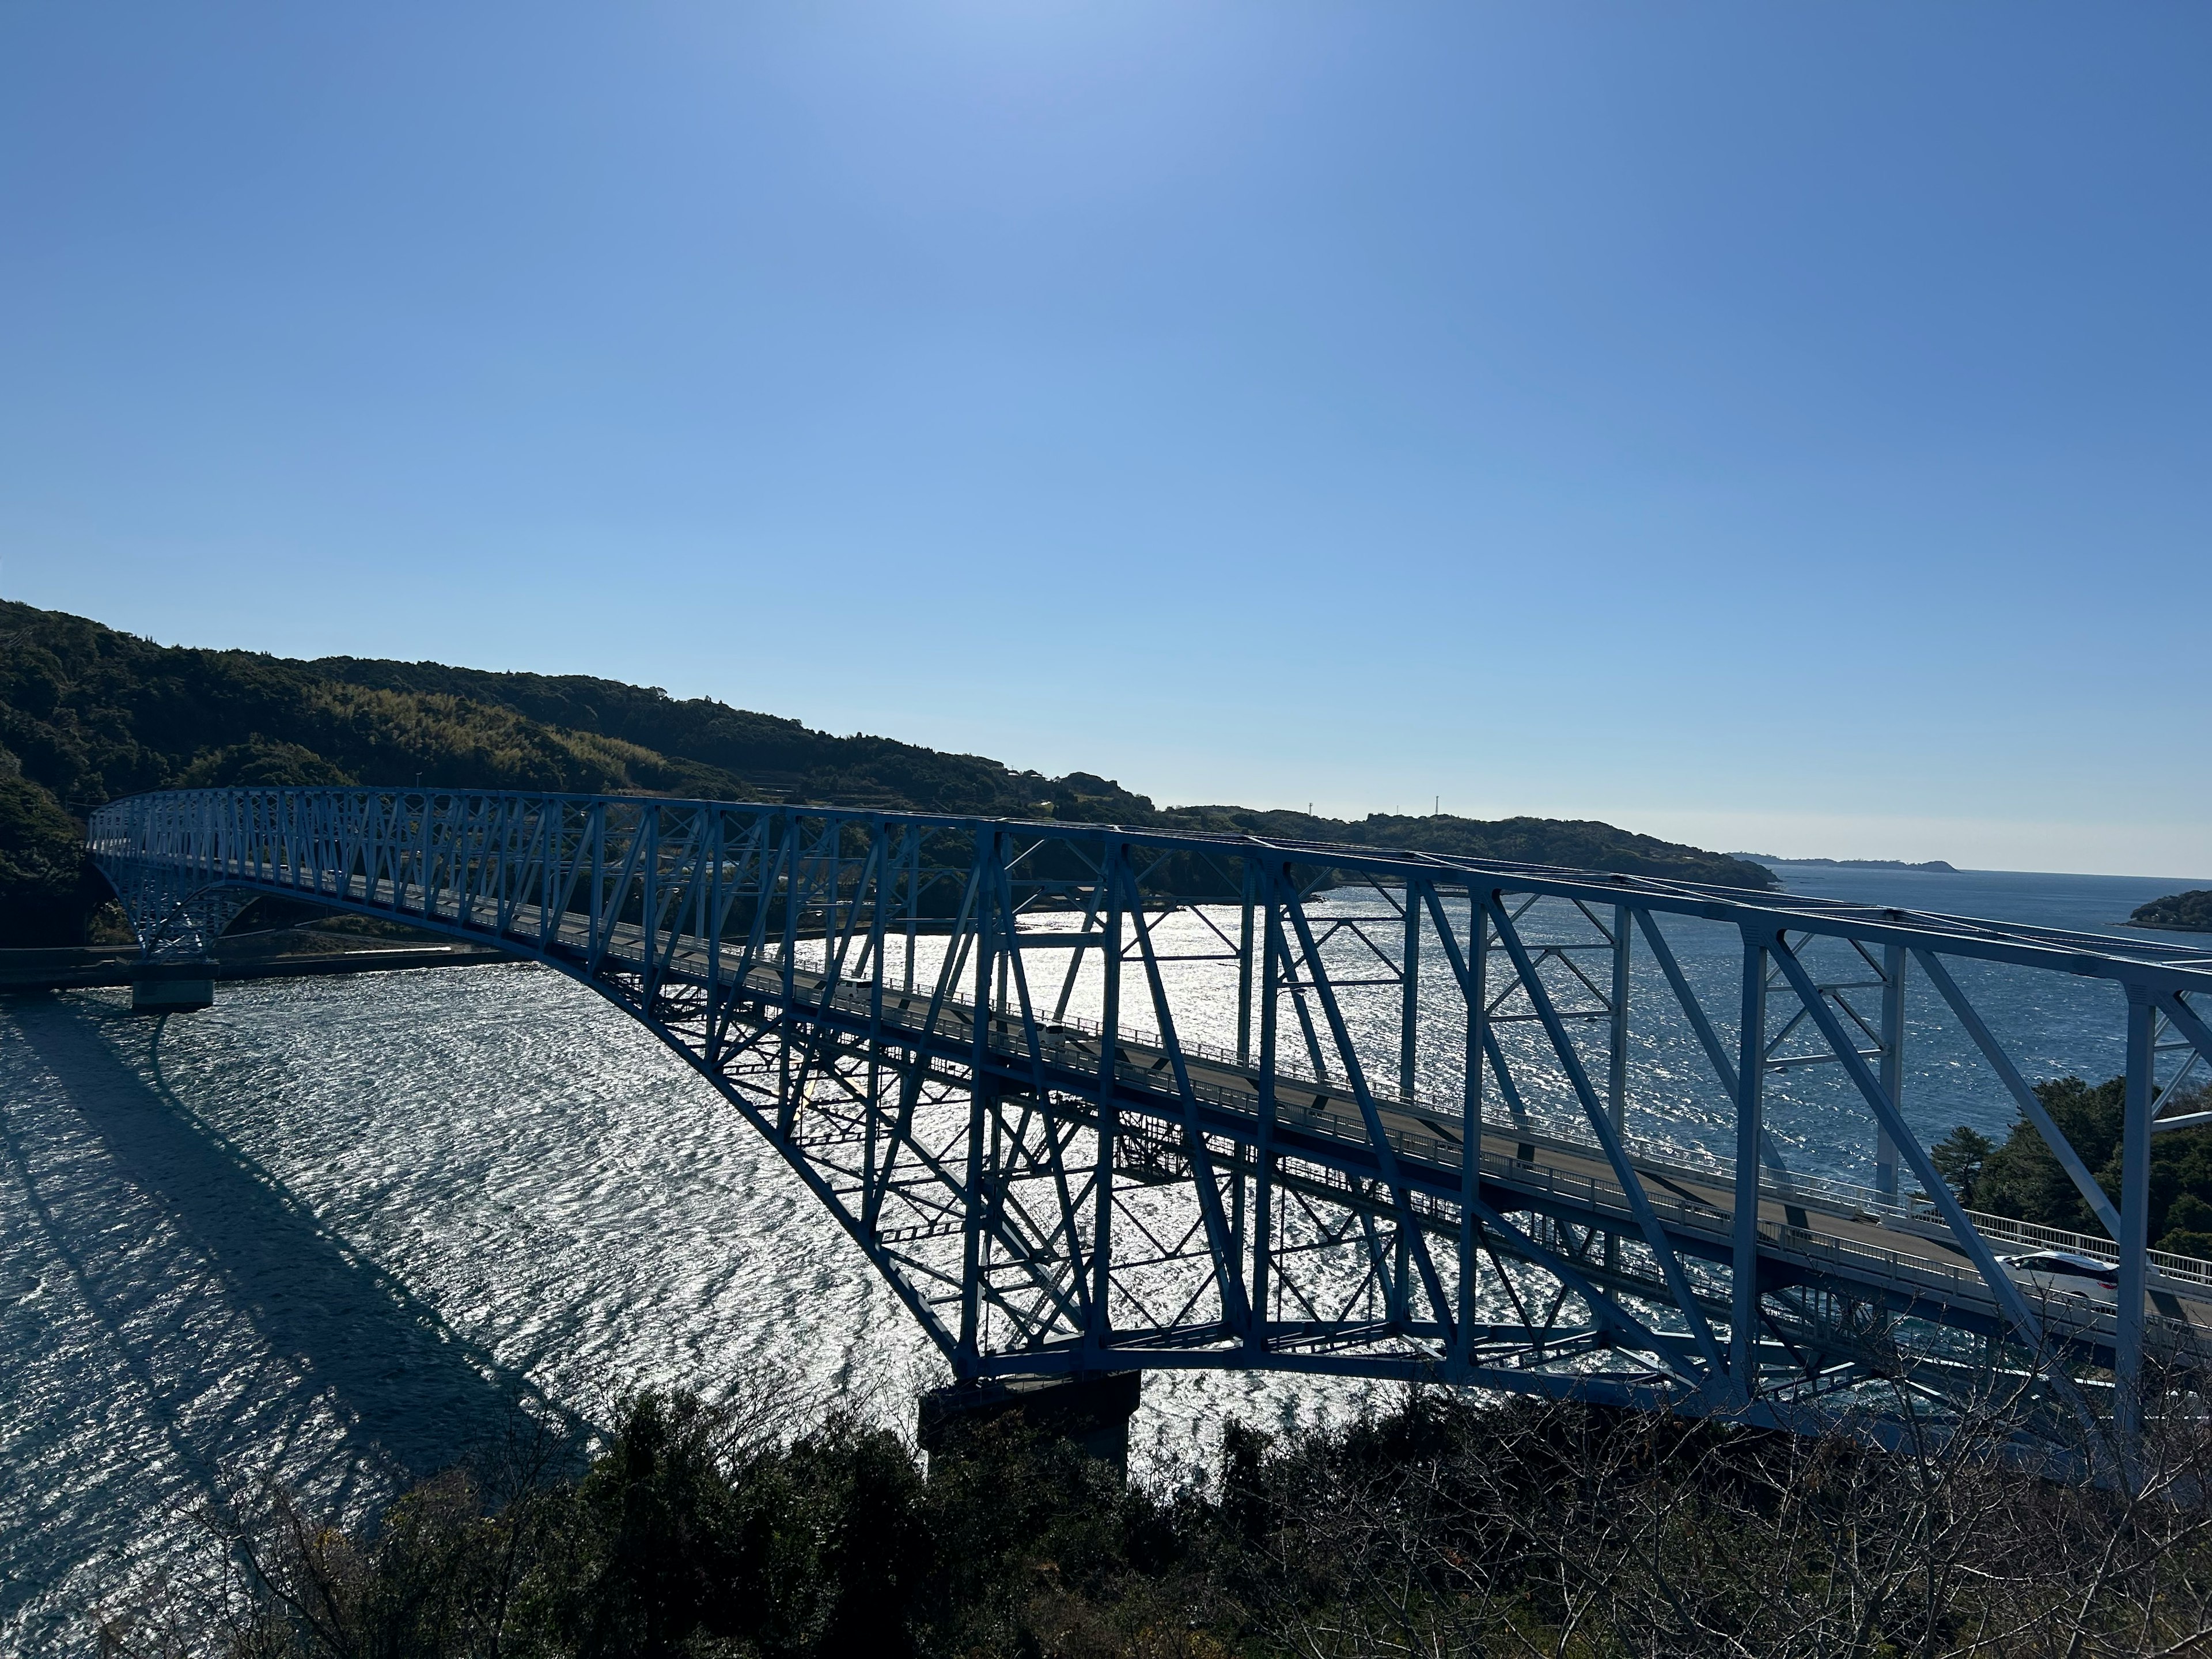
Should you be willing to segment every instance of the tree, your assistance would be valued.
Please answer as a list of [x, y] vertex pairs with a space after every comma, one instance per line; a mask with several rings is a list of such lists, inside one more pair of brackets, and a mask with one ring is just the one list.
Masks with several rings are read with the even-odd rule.
[[1958, 1126], [1929, 1150], [1930, 1160], [1963, 1205], [1972, 1205], [1988, 1159], [1995, 1149], [1993, 1140], [1966, 1126]]

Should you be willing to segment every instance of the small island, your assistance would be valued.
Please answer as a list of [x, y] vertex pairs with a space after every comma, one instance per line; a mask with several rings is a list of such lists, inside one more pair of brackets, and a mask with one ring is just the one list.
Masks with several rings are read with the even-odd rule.
[[1754, 853], [1735, 853], [1727, 856], [1771, 866], [1908, 871], [1938, 873], [1958, 873], [1954, 866], [1942, 860], [1912, 862], [1894, 860], [1811, 858], [1788, 858]]
[[2130, 916], [2130, 926], [2196, 932], [2212, 932], [2212, 889], [2188, 890], [2162, 897], [2137, 908]]

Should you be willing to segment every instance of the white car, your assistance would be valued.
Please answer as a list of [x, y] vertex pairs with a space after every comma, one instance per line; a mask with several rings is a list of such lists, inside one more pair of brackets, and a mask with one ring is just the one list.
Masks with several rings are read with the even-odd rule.
[[2075, 1251], [2051, 1248], [2004, 1258], [2004, 1265], [2013, 1278], [2024, 1285], [2043, 1292], [2077, 1294], [2106, 1304], [2118, 1304], [2118, 1264]]

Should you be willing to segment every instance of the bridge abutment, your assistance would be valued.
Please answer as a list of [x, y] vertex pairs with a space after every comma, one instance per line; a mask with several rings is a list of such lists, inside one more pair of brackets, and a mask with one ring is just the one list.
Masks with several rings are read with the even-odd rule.
[[132, 974], [132, 1008], [135, 1012], [163, 1013], [196, 1011], [210, 1006], [214, 1000], [213, 963], [203, 962], [139, 963]]
[[961, 1383], [925, 1393], [919, 1401], [919, 1438], [930, 1455], [957, 1455], [962, 1437], [974, 1429], [1012, 1417], [1040, 1433], [1065, 1437], [1126, 1478], [1127, 1468], [1129, 1424], [1139, 1401], [1141, 1372], [1131, 1370], [1081, 1377], [1004, 1378]]

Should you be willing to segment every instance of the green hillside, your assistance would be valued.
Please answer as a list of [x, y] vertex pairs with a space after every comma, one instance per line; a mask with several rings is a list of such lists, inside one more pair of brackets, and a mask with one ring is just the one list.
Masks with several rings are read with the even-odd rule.
[[832, 737], [793, 720], [617, 682], [349, 659], [302, 661], [252, 653], [166, 647], [77, 617], [0, 600], [0, 947], [75, 942], [107, 895], [82, 855], [83, 816], [102, 802], [148, 789], [249, 784], [347, 784], [625, 792], [1197, 828], [1504, 858], [1759, 888], [1775, 884], [1764, 867], [1595, 823], [1374, 816], [1358, 822], [1224, 805], [1163, 809], [1115, 782], [1082, 771], [1055, 778], [878, 737]]
[[2165, 896], [2136, 908], [2130, 920], [2134, 926], [2188, 931], [2212, 932], [2212, 889], [2189, 890]]

